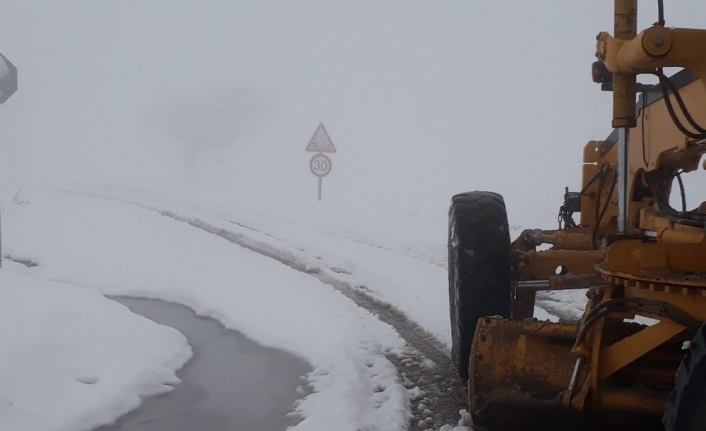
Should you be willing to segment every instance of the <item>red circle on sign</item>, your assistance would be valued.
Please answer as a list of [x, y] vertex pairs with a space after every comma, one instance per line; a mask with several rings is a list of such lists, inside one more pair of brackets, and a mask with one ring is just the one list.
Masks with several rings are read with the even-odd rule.
[[323, 154], [315, 154], [310, 161], [310, 170], [315, 176], [320, 177], [325, 177], [330, 173], [332, 165], [331, 160], [329, 157]]

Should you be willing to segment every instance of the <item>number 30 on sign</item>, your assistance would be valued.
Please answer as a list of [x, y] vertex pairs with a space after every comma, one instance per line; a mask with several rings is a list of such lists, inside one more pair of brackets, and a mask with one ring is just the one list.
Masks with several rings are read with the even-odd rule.
[[312, 173], [314, 175], [321, 178], [327, 176], [331, 171], [332, 166], [331, 161], [329, 157], [323, 154], [317, 154], [312, 157], [310, 164], [310, 170]]

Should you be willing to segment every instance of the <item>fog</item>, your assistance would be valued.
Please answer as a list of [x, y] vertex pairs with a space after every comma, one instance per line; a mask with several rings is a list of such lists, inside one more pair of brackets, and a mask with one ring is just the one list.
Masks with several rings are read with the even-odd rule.
[[[597, 32], [612, 31], [612, 2], [608, 1], [351, 1], [67, 1], [0, 0], [0, 50], [19, 68], [20, 90], [0, 108], [0, 184], [5, 200], [25, 183], [54, 185], [79, 181], [118, 184], [157, 189], [201, 191], [244, 202], [268, 201], [285, 205], [316, 205], [316, 178], [307, 170], [310, 154], [303, 151], [318, 123], [324, 122], [337, 149], [331, 175], [323, 179], [325, 201], [353, 207], [376, 207], [388, 215], [398, 211], [445, 211], [451, 194], [476, 188], [503, 192], [514, 222], [553, 227], [565, 186], [578, 189], [583, 144], [592, 139], [604, 139], [610, 132], [611, 97], [589, 79]], [[666, 2], [667, 25], [703, 27], [706, 5], [702, 0]], [[640, 28], [656, 22], [656, 1], [640, 1]]]

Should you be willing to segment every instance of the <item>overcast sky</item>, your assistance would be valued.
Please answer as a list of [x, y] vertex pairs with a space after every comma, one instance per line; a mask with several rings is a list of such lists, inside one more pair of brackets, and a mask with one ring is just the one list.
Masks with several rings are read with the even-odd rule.
[[[483, 188], [504, 193], [512, 213], [531, 222], [542, 219], [551, 227], [565, 187], [579, 188], [582, 147], [588, 140], [605, 138], [610, 131], [611, 97], [590, 81], [590, 66], [594, 59], [596, 33], [612, 29], [612, 2], [583, 0], [347, 1], [187, 1], [183, 0], [101, 1], [0, 0], [0, 51], [15, 63], [20, 73], [20, 89], [0, 110], [0, 180], [3, 184], [65, 180], [104, 181], [146, 186], [223, 188], [239, 198], [306, 199], [315, 195], [315, 179], [308, 170], [309, 154], [303, 150], [319, 122], [324, 122], [339, 152], [332, 156], [334, 168], [323, 183], [329, 199], [356, 204], [445, 207], [452, 193]], [[702, 0], [665, 1], [668, 26], [706, 26], [706, 3]], [[640, 27], [656, 22], [656, 1], [640, 1]]]

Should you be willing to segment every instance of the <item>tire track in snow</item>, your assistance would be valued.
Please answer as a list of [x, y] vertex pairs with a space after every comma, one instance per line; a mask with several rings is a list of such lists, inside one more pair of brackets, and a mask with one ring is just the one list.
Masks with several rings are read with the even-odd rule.
[[444, 346], [415, 322], [408, 318], [405, 313], [387, 303], [378, 300], [347, 282], [335, 278], [318, 267], [313, 267], [290, 254], [271, 246], [254, 241], [242, 234], [211, 225], [197, 218], [184, 217], [170, 211], [157, 210], [162, 215], [187, 224], [259, 254], [275, 260], [295, 270], [309, 275], [332, 287], [350, 299], [358, 306], [365, 309], [375, 315], [383, 322], [391, 325], [414, 350], [398, 357], [389, 354], [388, 359], [395, 364], [399, 371], [404, 385], [410, 389], [420, 387], [419, 394], [413, 398], [412, 409], [414, 419], [411, 425], [411, 430], [421, 430], [444, 425], [455, 425], [458, 421], [458, 411], [466, 407], [466, 389], [457, 375], [448, 351]]
[[[351, 300], [358, 306], [377, 316], [381, 321], [392, 326], [408, 344], [410, 348], [400, 356], [388, 355], [388, 359], [397, 367], [403, 384], [409, 389], [419, 388], [412, 397], [412, 417], [410, 431], [437, 429], [444, 425], [457, 425], [459, 417], [459, 411], [467, 407], [467, 392], [465, 384], [458, 376], [451, 360], [448, 349], [403, 312], [390, 304], [376, 299], [366, 292], [365, 286], [355, 286], [326, 272], [327, 267], [312, 266], [291, 253], [252, 239], [243, 234], [214, 226], [196, 217], [183, 216], [178, 213], [127, 199], [86, 192], [48, 187], [43, 187], [80, 196], [98, 198], [120, 202], [158, 213], [176, 221], [182, 222], [256, 253], [277, 261], [295, 270], [309, 275], [332, 287]], [[265, 234], [255, 229], [236, 222], [229, 221], [237, 226]]]
[[170, 211], [158, 211], [164, 216], [183, 222], [259, 254], [275, 260], [299, 272], [307, 274], [336, 289], [350, 299], [359, 306], [375, 314], [383, 321], [394, 327], [405, 339], [408, 337], [414, 341], [409, 343], [435, 363], [440, 364], [447, 362], [451, 364], [449, 352], [443, 345], [416, 323], [407, 317], [405, 313], [385, 302], [379, 300], [364, 292], [362, 288], [357, 288], [349, 283], [338, 279], [323, 271], [322, 268], [313, 266], [300, 260], [292, 254], [253, 240], [242, 234], [211, 225], [197, 218], [183, 217]]

